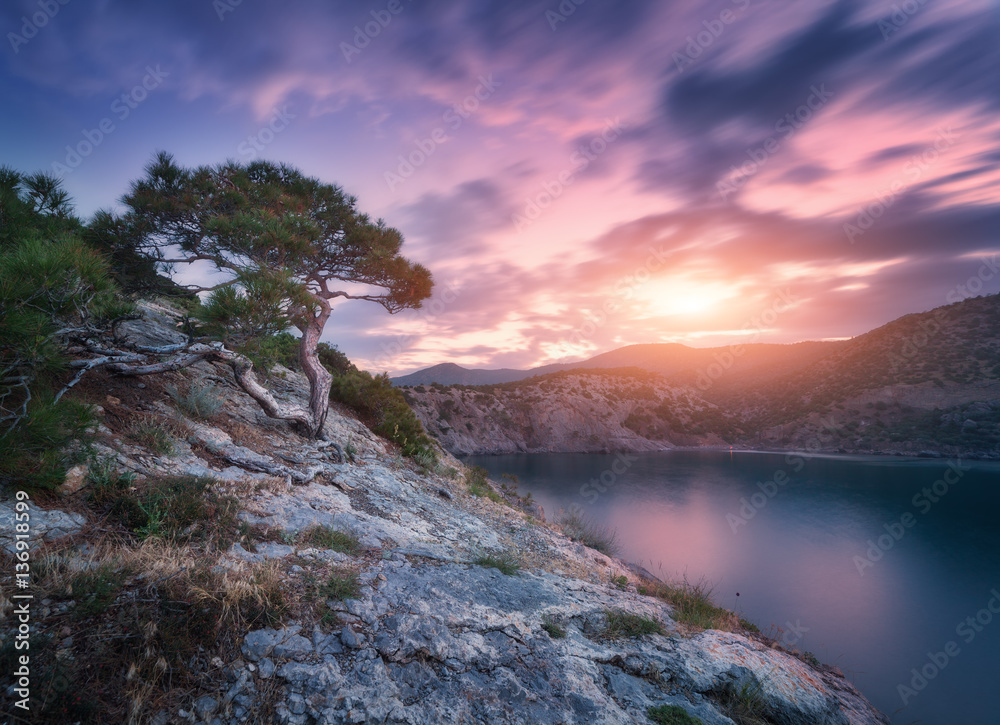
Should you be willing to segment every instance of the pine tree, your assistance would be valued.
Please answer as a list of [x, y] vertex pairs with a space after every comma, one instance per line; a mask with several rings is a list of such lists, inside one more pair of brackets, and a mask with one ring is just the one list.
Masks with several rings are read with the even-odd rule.
[[310, 385], [309, 407], [281, 404], [258, 381], [247, 358], [221, 346], [189, 345], [171, 359], [146, 365], [113, 364], [110, 369], [121, 374], [146, 374], [175, 368], [209, 356], [229, 362], [242, 389], [253, 397], [271, 417], [297, 422], [308, 436], [321, 436], [329, 405], [331, 375], [321, 363], [316, 350], [336, 299], [373, 301], [392, 313], [419, 306], [431, 294], [432, 282], [429, 270], [400, 256], [402, 233], [357, 211], [357, 200], [338, 187], [307, 177], [291, 167], [262, 161], [240, 164], [235, 162], [189, 169], [178, 166], [170, 154], [158, 153], [122, 200], [129, 210], [123, 218], [104, 221], [146, 257], [168, 267], [208, 262], [225, 278], [213, 286], [189, 286], [197, 292], [208, 292], [203, 315], [207, 330], [233, 343], [276, 333], [295, 326], [300, 332], [299, 360]]

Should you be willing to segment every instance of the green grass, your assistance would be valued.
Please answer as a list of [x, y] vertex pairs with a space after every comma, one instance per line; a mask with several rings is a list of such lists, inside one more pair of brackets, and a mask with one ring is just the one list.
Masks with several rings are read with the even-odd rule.
[[348, 532], [339, 531], [322, 525], [316, 525], [304, 531], [302, 535], [302, 541], [316, 547], [353, 555], [360, 551], [361, 547], [360, 543], [356, 536]]
[[320, 595], [327, 599], [333, 599], [339, 601], [357, 598], [361, 590], [361, 584], [357, 571], [347, 567], [335, 567], [326, 582], [320, 589]]
[[647, 711], [647, 716], [655, 723], [659, 725], [704, 725], [702, 720], [687, 713], [683, 708], [673, 705], [660, 705], [662, 706], [650, 707]]
[[104, 565], [90, 571], [84, 571], [75, 575], [68, 584], [65, 595], [75, 599], [76, 605], [72, 611], [75, 618], [84, 618], [103, 613], [114, 601], [124, 587], [129, 572], [117, 569], [109, 565]]
[[665, 634], [665, 630], [660, 622], [655, 619], [618, 610], [606, 610], [606, 617], [607, 621], [604, 636], [609, 639], [636, 638], [651, 634]]
[[628, 581], [627, 577], [623, 575], [615, 577], [611, 577], [611, 583], [615, 585], [618, 589], [623, 591], [627, 589]]
[[227, 548], [239, 535], [238, 513], [240, 509], [239, 501], [235, 497], [217, 492], [211, 479], [193, 476], [168, 477], [148, 480], [138, 488], [130, 477], [122, 476], [116, 478], [102, 471], [97, 476], [89, 496], [91, 505], [105, 512], [113, 519], [143, 539], [158, 538], [175, 542], [185, 542], [197, 540], [213, 543], [220, 548]]
[[497, 503], [505, 503], [503, 497], [492, 488], [488, 482], [488, 473], [485, 468], [478, 466], [474, 466], [466, 469], [466, 480], [469, 493], [476, 497], [484, 497]]
[[572, 510], [560, 519], [559, 524], [564, 534], [574, 540], [609, 556], [615, 556], [619, 550], [619, 545], [616, 531], [596, 524], [586, 519], [580, 511]]
[[498, 554], [484, 554], [475, 559], [472, 563], [475, 565], [490, 568], [496, 568], [506, 575], [515, 575], [519, 570], [521, 565], [517, 558], [513, 555], [507, 552]]
[[766, 703], [763, 696], [764, 683], [753, 679], [744, 681], [741, 685], [731, 684], [726, 688], [709, 695], [719, 704], [723, 712], [738, 725], [769, 725]]
[[733, 613], [714, 604], [711, 600], [711, 588], [703, 582], [695, 584], [685, 581], [677, 584], [653, 583], [639, 588], [639, 593], [656, 597], [669, 603], [673, 608], [672, 618], [677, 622], [701, 629], [713, 629], [727, 631], [735, 631], [741, 628], [753, 632], [759, 632], [758, 628], [751, 623], [739, 618]]
[[170, 432], [158, 421], [150, 417], [142, 417], [133, 421], [125, 431], [125, 436], [138, 444], [159, 455], [168, 455], [174, 452], [174, 439]]
[[218, 389], [211, 385], [198, 387], [191, 386], [183, 393], [174, 387], [168, 387], [167, 391], [179, 409], [190, 416], [198, 419], [205, 420], [211, 419], [221, 408], [224, 401]]
[[549, 615], [544, 615], [542, 618], [542, 629], [547, 632], [551, 638], [556, 639], [566, 638], [567, 634], [566, 630], [560, 625]]

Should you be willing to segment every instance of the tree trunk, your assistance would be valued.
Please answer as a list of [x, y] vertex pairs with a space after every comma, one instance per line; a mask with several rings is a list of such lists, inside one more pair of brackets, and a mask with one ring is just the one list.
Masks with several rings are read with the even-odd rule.
[[[239, 386], [258, 403], [269, 417], [289, 421], [297, 424], [314, 437], [322, 427], [322, 421], [317, 427], [312, 410], [298, 405], [289, 405], [278, 402], [269, 391], [258, 382], [252, 368], [252, 363], [243, 355], [226, 349], [220, 346], [197, 343], [188, 347], [186, 353], [162, 362], [138, 366], [125, 363], [115, 363], [107, 365], [110, 371], [123, 376], [140, 376], [161, 373], [181, 369], [204, 359], [218, 359], [230, 365]], [[329, 381], [327, 387], [327, 396], [329, 392]]]
[[329, 304], [323, 299], [319, 305], [320, 313], [310, 319], [309, 323], [301, 329], [302, 334], [300, 344], [300, 360], [303, 371], [310, 384], [310, 398], [309, 407], [312, 417], [308, 430], [311, 437], [321, 437], [323, 426], [328, 415], [330, 392], [333, 376], [320, 362], [317, 352], [320, 337], [331, 312]]

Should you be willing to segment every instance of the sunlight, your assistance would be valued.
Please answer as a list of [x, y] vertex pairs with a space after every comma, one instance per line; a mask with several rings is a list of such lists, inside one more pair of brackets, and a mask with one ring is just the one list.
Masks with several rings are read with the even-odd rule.
[[733, 290], [720, 284], [700, 284], [684, 280], [673, 279], [664, 281], [656, 285], [650, 285], [648, 292], [638, 294], [640, 301], [645, 302], [648, 310], [653, 316], [690, 316], [701, 315], [715, 310], [720, 304], [733, 296]]

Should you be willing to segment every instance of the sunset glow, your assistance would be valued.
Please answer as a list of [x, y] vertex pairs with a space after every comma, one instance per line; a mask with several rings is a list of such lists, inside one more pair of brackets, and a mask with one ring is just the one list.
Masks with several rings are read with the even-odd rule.
[[[83, 217], [114, 204], [158, 148], [191, 165], [263, 158], [286, 162], [357, 195], [361, 209], [403, 231], [406, 255], [431, 268], [436, 292], [423, 308], [390, 318], [362, 303], [343, 303], [324, 334], [362, 366], [399, 374], [446, 360], [481, 367], [519, 367], [573, 360], [626, 344], [671, 340], [699, 346], [737, 340], [779, 293], [789, 298], [772, 324], [752, 326], [762, 343], [852, 337], [902, 315], [942, 305], [1000, 251], [1000, 123], [997, 119], [1000, 11], [995, 1], [925, 4], [888, 26], [893, 4], [744, 2], [585, 3], [563, 17], [558, 2], [406, 3], [372, 38], [358, 35], [379, 8], [308, 2], [291, 7], [185, 1], [178, 3], [67, 3], [46, 26], [5, 53], [0, 89], [9, 102], [4, 116], [5, 162], [21, 169], [59, 172]], [[0, 25], [17, 36], [31, 2], [14, 2], [0, 11]], [[1000, 290], [1000, 272], [978, 283], [979, 294]]]

